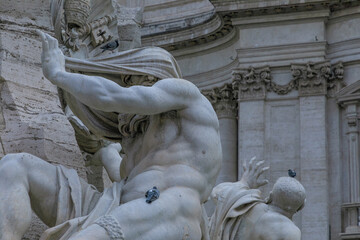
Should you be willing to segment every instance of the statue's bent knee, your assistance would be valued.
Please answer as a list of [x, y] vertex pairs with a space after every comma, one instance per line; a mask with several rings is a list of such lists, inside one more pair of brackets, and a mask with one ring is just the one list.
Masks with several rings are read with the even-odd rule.
[[13, 154], [8, 154], [1, 158], [0, 163], [0, 167], [9, 166], [7, 167], [14, 168], [18, 168], [23, 167], [26, 169], [32, 165], [34, 158], [36, 158], [36, 157], [28, 153], [11, 153]]
[[125, 240], [123, 232], [119, 223], [113, 216], [109, 215], [106, 215], [96, 220], [95, 224], [99, 225], [100, 226], [105, 229], [109, 236], [111, 240]]

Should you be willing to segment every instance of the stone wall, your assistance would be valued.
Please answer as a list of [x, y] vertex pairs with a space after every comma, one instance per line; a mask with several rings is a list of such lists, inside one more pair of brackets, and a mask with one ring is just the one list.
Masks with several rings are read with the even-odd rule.
[[[267, 175], [271, 184], [263, 189], [266, 196], [273, 182], [280, 176], [287, 175], [287, 170], [291, 168], [297, 170], [297, 179], [301, 181], [307, 191], [307, 201], [305, 209], [295, 217], [295, 222], [302, 230], [302, 239], [310, 240], [345, 239], [360, 237], [360, 230], [354, 226], [358, 225], [358, 172], [359, 157], [358, 124], [359, 118], [358, 97], [360, 54], [359, 50], [360, 36], [360, 28], [359, 1], [328, 1], [324, 0], [288, 1], [212, 0], [217, 15], [209, 22], [193, 28], [183, 30], [167, 35], [166, 41], [159, 36], [153, 38], [170, 50], [177, 59], [184, 74], [184, 78], [192, 81], [206, 93], [213, 91], [218, 95], [212, 99], [222, 99], [221, 89], [236, 82], [242, 86], [233, 89], [236, 96], [234, 102], [238, 105], [237, 126], [228, 124], [221, 125], [222, 143], [227, 149], [223, 154], [228, 163], [224, 166], [239, 166], [238, 179], [241, 175], [242, 162], [254, 156], [265, 160], [271, 169]], [[223, 169], [219, 181], [229, 178], [234, 174], [230, 171]], [[181, 42], [175, 42], [181, 34], [189, 39]], [[229, 148], [229, 139], [237, 144], [237, 148]], [[339, 104], [340, 92], [344, 95], [345, 103]], [[198, 35], [189, 34], [202, 27], [202, 31], [197, 31]], [[235, 153], [238, 162], [231, 162]], [[224, 116], [218, 112], [220, 122]], [[213, 102], [215, 110], [219, 103]], [[222, 23], [216, 26], [216, 20]]]
[[[50, 2], [45, 0], [28, 1], [14, 0], [16, 1], [0, 0], [0, 97], [1, 101], [0, 108], [0, 158], [8, 153], [25, 152], [33, 154], [51, 163], [60, 164], [76, 169], [82, 177], [85, 177], [85, 170], [81, 154], [75, 140], [73, 130], [63, 113], [59, 101], [56, 87], [43, 78], [40, 59], [41, 47], [40, 39], [35, 33], [36, 28], [52, 34], [52, 28], [50, 20]], [[38, 239], [45, 226], [34, 217], [34, 223], [24, 239]]]

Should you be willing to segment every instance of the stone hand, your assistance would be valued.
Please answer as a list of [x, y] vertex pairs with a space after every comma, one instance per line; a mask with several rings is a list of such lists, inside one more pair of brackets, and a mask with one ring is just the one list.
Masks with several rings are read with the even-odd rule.
[[41, 60], [42, 60], [42, 67], [44, 76], [54, 84], [56, 84], [55, 78], [58, 72], [65, 72], [65, 58], [61, 50], [59, 49], [57, 40], [49, 35], [37, 30], [38, 35], [41, 37], [42, 43], [42, 48], [43, 48]]
[[86, 161], [85, 165], [88, 166], [102, 166], [107, 164], [103, 161], [108, 161], [115, 160], [111, 158], [111, 157], [107, 159], [106, 157], [108, 157], [109, 153], [118, 154], [119, 154], [122, 148], [120, 144], [118, 143], [112, 143], [107, 146], [100, 148], [91, 158]]
[[262, 174], [270, 168], [268, 167], [263, 167], [264, 161], [257, 161], [255, 156], [249, 162], [248, 166], [247, 167], [245, 163], [243, 166], [243, 171], [244, 169], [243, 175], [240, 181], [249, 186], [249, 188], [254, 189], [255, 189], [267, 184], [269, 182], [266, 179], [262, 180], [259, 179]]

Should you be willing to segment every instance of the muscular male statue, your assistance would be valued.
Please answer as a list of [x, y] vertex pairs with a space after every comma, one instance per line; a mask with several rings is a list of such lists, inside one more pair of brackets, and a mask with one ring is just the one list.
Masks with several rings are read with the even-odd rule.
[[303, 208], [305, 203], [305, 191], [300, 182], [293, 178], [289, 177], [282, 177], [278, 179], [274, 185], [269, 197], [264, 202], [261, 198], [261, 193], [257, 188], [266, 182], [256, 180], [266, 169], [260, 167], [264, 162], [259, 162], [255, 164], [255, 160], [252, 159], [241, 180], [235, 183], [222, 183], [215, 187], [211, 195], [217, 203], [216, 209], [211, 221], [210, 236], [212, 240], [301, 240], [301, 233], [298, 227], [292, 221], [292, 216]]
[[[66, 72], [64, 57], [59, 48], [57, 40], [46, 34], [39, 32], [43, 43], [42, 66], [45, 77], [83, 104], [93, 109], [111, 113], [118, 113], [119, 121], [129, 115], [148, 116], [148, 123], [141, 126], [143, 131], [137, 135], [124, 136], [120, 142], [125, 155], [121, 164], [121, 173], [122, 181], [102, 195], [67, 169], [52, 165], [34, 156], [27, 154], [8, 154], [0, 162], [0, 240], [20, 240], [28, 228], [31, 220], [31, 208], [47, 226], [56, 226], [46, 231], [41, 239], [102, 240], [118, 239], [135, 240], [174, 240], [187, 239], [198, 240], [202, 239], [202, 204], [208, 199], [221, 166], [221, 149], [217, 117], [210, 103], [191, 82], [181, 79], [163, 79], [150, 86], [142, 86], [142, 78], [132, 79], [133, 86], [123, 87], [110, 80], [100, 77]], [[146, 202], [145, 193], [154, 187], [160, 191], [160, 197], [149, 204]], [[113, 200], [107, 196], [121, 196], [115, 202], [115, 206], [104, 210], [104, 206]]]

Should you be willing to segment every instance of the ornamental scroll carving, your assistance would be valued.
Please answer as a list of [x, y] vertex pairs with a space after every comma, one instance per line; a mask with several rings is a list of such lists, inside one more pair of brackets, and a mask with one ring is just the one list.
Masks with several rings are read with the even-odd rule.
[[335, 93], [345, 86], [344, 79], [344, 68], [342, 62], [339, 62], [332, 67], [331, 75], [329, 79], [328, 80], [328, 96], [333, 97], [335, 96]]
[[230, 117], [235, 118], [237, 114], [236, 111], [237, 107], [237, 103], [232, 85], [233, 84], [226, 84], [221, 87], [214, 88], [209, 90], [203, 90], [202, 93], [210, 102], [213, 106], [219, 118], [226, 117]]
[[266, 92], [274, 92], [279, 95], [285, 95], [294, 90], [299, 90], [299, 96], [320, 95], [324, 95], [326, 94], [331, 97], [344, 86], [343, 79], [344, 70], [343, 65], [341, 62], [331, 66], [330, 62], [310, 63], [305, 64], [295, 64], [291, 65], [292, 78], [286, 85], [280, 85], [273, 81], [271, 71], [269, 67], [256, 68], [250, 67], [247, 69], [235, 69], [233, 72], [233, 88], [236, 93], [236, 97], [240, 100], [249, 100], [264, 99], [266, 95]]
[[297, 81], [299, 93], [300, 96], [317, 95], [323, 95], [328, 94], [328, 96], [333, 96], [343, 85], [343, 77], [344, 71], [342, 63], [340, 62], [336, 64], [332, 67], [329, 62], [322, 62], [320, 63], [308, 63], [304, 65], [292, 65], [291, 69], [292, 71], [293, 79]]
[[236, 96], [239, 100], [252, 99], [264, 99], [266, 95], [266, 87], [271, 81], [271, 72], [269, 67], [265, 67], [260, 69], [256, 69], [250, 66], [247, 70], [238, 69], [233, 71], [233, 88], [236, 94]]

